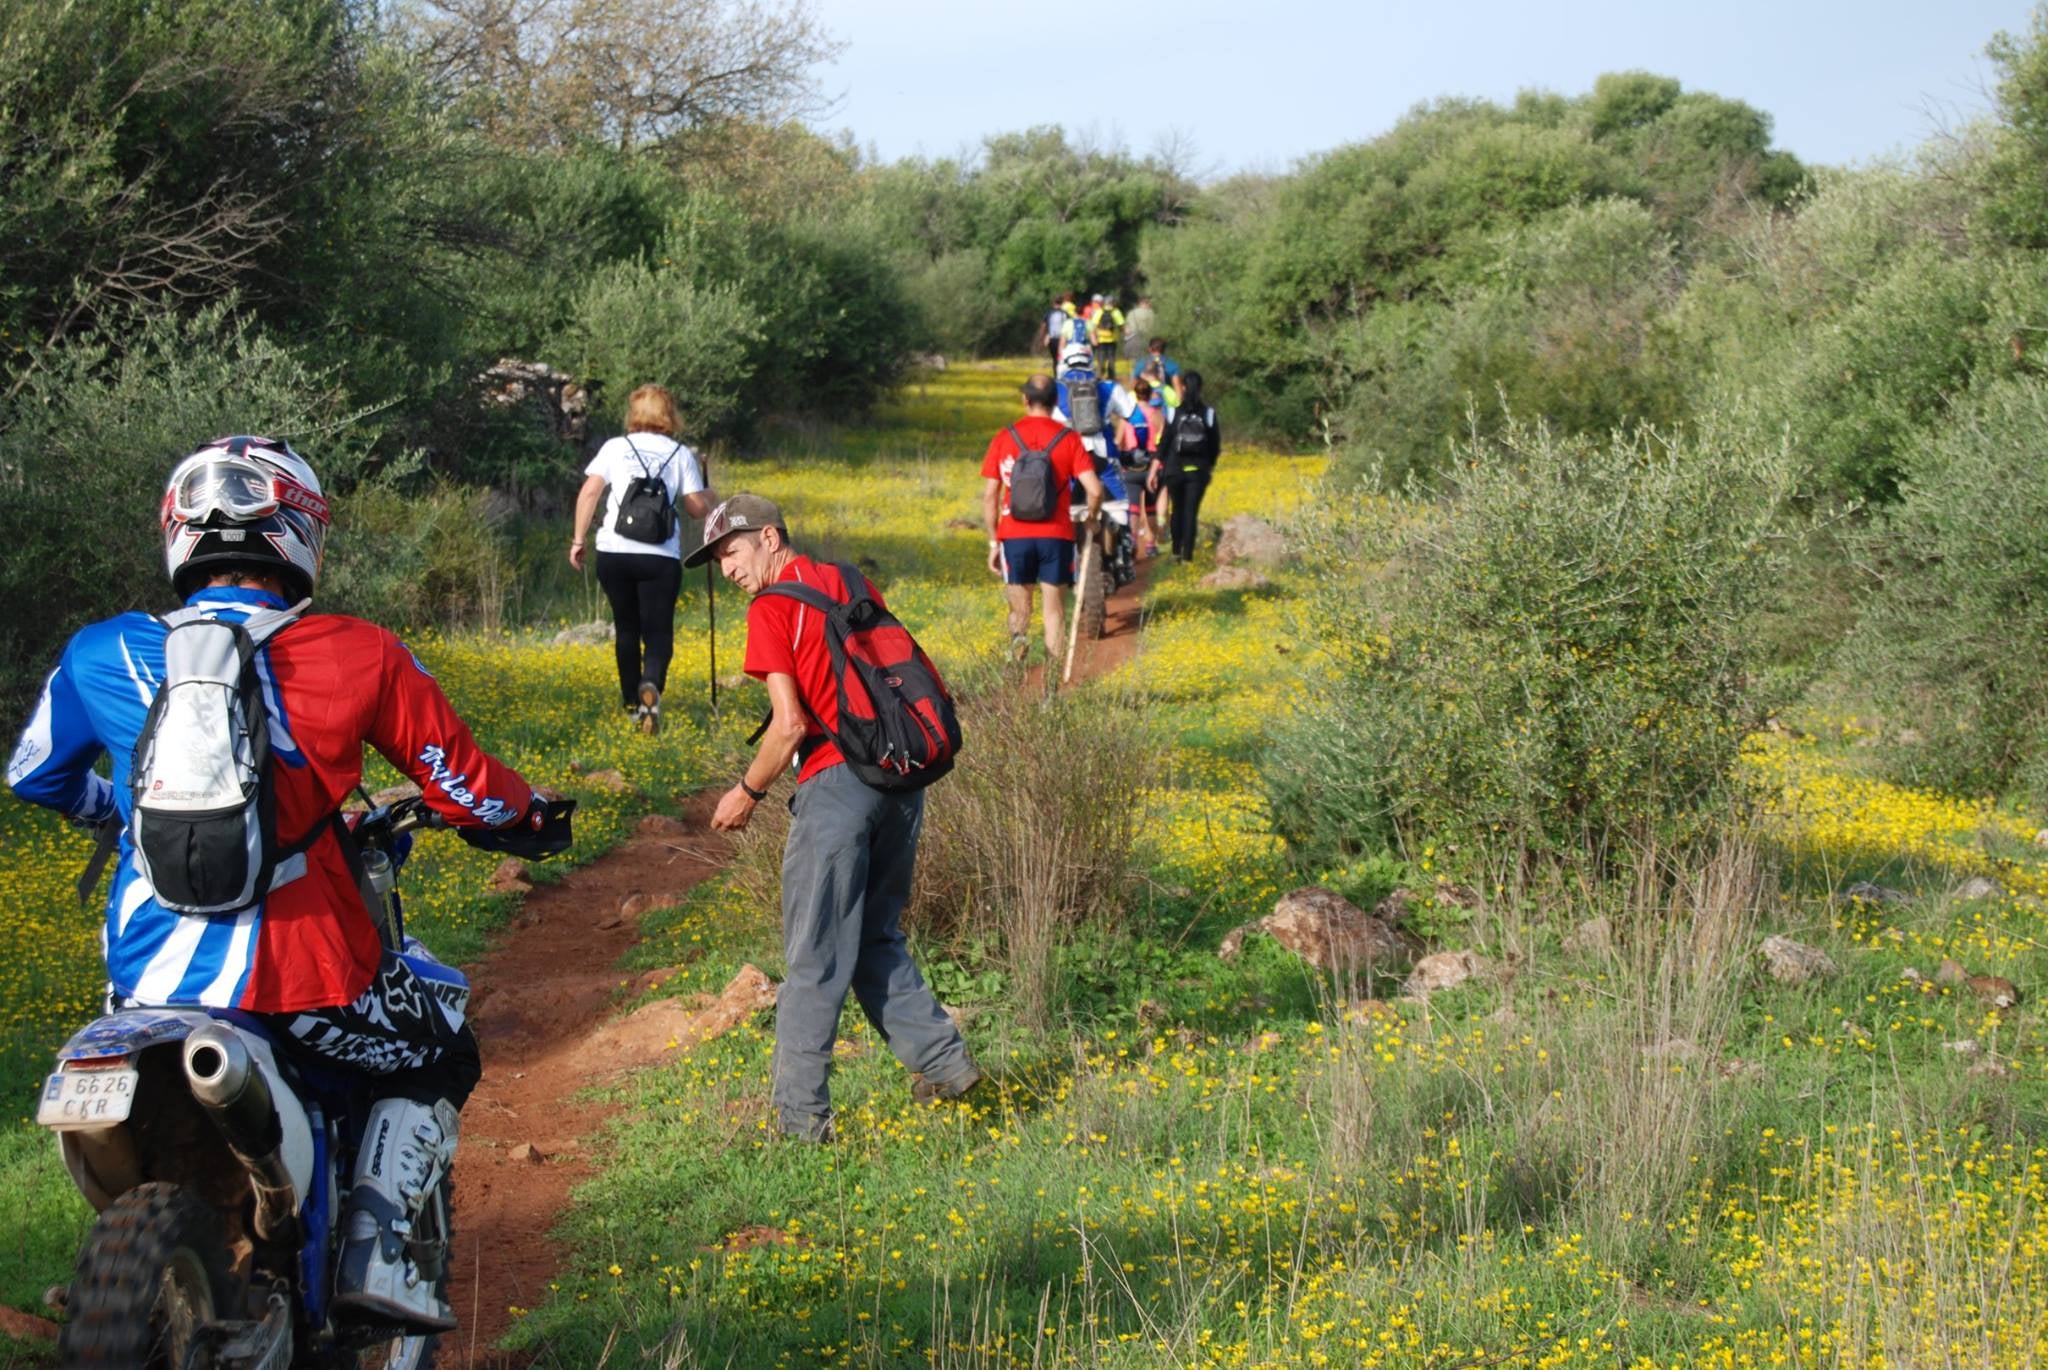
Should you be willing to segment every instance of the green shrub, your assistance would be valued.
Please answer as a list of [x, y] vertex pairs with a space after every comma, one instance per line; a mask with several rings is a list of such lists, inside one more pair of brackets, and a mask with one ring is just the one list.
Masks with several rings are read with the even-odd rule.
[[440, 484], [414, 493], [387, 481], [362, 484], [338, 502], [320, 598], [322, 608], [357, 614], [395, 629], [448, 623], [497, 629], [501, 624], [512, 573], [509, 540], [504, 531], [507, 505], [482, 488]]
[[756, 366], [754, 350], [763, 338], [755, 313], [735, 286], [699, 286], [684, 271], [636, 260], [611, 265], [594, 272], [576, 302], [562, 342], [571, 370], [603, 385], [599, 400], [612, 423], [622, 423], [626, 398], [642, 383], [664, 384], [674, 394], [690, 434], [698, 437], [737, 413], [745, 384]]
[[105, 336], [85, 336], [31, 356], [19, 391], [0, 416], [0, 526], [7, 534], [0, 552], [0, 598], [17, 607], [0, 625], [0, 699], [19, 707], [49, 669], [65, 638], [88, 620], [135, 607], [170, 607], [157, 514], [165, 479], [177, 459], [208, 438], [234, 433], [263, 433], [287, 439], [312, 462], [329, 491], [346, 491], [363, 471], [377, 429], [342, 403], [337, 380], [216, 306], [190, 319], [153, 315], [125, 319], [118, 353]]
[[2028, 379], [1997, 382], [1960, 404], [1948, 422], [1924, 435], [1914, 450], [1900, 501], [1864, 538], [1864, 555], [1882, 574], [1882, 583], [1839, 662], [1842, 674], [1877, 695], [1902, 725], [1890, 756], [1904, 777], [1970, 793], [1999, 791], [2016, 785], [2037, 799], [2048, 799], [2048, 683], [2040, 666], [2048, 645], [2048, 472], [2040, 457], [2042, 435], [2048, 432], [2048, 382]]
[[1265, 775], [1279, 830], [1316, 865], [1393, 846], [1412, 859], [1454, 847], [1463, 863], [1497, 852], [1526, 861], [1609, 859], [1620, 840], [1682, 835], [1717, 805], [1741, 736], [1763, 716], [1748, 620], [1764, 599], [1779, 559], [1773, 548], [1788, 487], [1783, 452], [1731, 446], [1713, 428], [1691, 439], [1640, 428], [1597, 443], [1508, 422], [1498, 438], [1461, 447], [1436, 502], [1424, 505], [1369, 489], [1332, 502], [1305, 527], [1305, 554], [1320, 568], [1305, 617], [1329, 671], [1278, 731]]

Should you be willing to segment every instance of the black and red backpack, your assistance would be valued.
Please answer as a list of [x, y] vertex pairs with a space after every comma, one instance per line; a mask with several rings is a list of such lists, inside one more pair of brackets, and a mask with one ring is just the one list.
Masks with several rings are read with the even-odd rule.
[[[935, 666], [902, 623], [877, 601], [867, 580], [852, 564], [834, 563], [850, 597], [843, 602], [812, 586], [787, 582], [772, 583], [758, 593], [792, 598], [820, 613], [837, 689], [839, 729], [829, 729], [806, 701], [806, 709], [837, 745], [847, 765], [870, 787], [897, 792], [920, 790], [950, 772], [963, 741], [955, 704]], [[767, 720], [748, 742], [755, 742], [766, 730]]]

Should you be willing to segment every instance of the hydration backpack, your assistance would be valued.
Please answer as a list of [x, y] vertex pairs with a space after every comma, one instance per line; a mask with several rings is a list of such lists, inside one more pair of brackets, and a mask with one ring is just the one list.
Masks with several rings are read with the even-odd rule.
[[1091, 372], [1070, 371], [1062, 378], [1065, 384], [1067, 404], [1074, 431], [1085, 437], [1095, 436], [1102, 432], [1104, 426], [1098, 383]]
[[658, 545], [666, 542], [674, 531], [675, 515], [674, 506], [665, 482], [648, 468], [644, 458], [628, 436], [628, 444], [641, 468], [642, 475], [629, 481], [621, 493], [614, 521], [614, 531], [623, 537], [639, 542]]
[[1027, 445], [1014, 425], [1007, 431], [1019, 450], [1010, 473], [1010, 513], [1013, 518], [1026, 522], [1041, 522], [1051, 518], [1060, 506], [1061, 484], [1049, 455], [1066, 436], [1065, 430], [1059, 431], [1044, 449], [1034, 449]]
[[1203, 412], [1190, 409], [1176, 415], [1173, 442], [1173, 456], [1182, 461], [1199, 461], [1207, 459], [1209, 435], [1208, 418], [1213, 415], [1213, 410]]
[[[837, 689], [839, 729], [826, 729], [848, 765], [864, 783], [883, 791], [904, 792], [921, 789], [947, 774], [963, 742], [954, 702], [937, 669], [905, 627], [873, 597], [868, 580], [852, 565], [834, 563], [850, 595], [843, 603], [817, 588], [789, 581], [770, 584], [758, 593], [792, 598], [820, 613]], [[748, 743], [756, 743], [772, 719], [772, 712]], [[820, 728], [825, 724], [805, 703]]]
[[236, 912], [256, 904], [278, 880], [279, 869], [304, 852], [328, 823], [317, 823], [304, 838], [283, 851], [277, 847], [268, 711], [254, 655], [271, 637], [298, 619], [310, 600], [288, 608], [259, 610], [242, 623], [207, 618], [198, 608], [187, 608], [158, 619], [169, 629], [164, 644], [164, 676], [138, 736], [133, 755], [129, 831], [137, 862], [160, 904], [181, 914], [208, 915]]

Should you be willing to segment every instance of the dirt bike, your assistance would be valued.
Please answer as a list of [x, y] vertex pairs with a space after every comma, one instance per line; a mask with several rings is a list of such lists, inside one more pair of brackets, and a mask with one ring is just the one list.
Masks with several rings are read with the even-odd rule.
[[1085, 504], [1076, 504], [1070, 507], [1071, 518], [1080, 525], [1076, 573], [1077, 614], [1080, 633], [1091, 640], [1100, 640], [1106, 633], [1106, 608], [1108, 596], [1137, 578], [1137, 546], [1131, 525], [1131, 510], [1126, 500], [1105, 500], [1092, 530], [1087, 527]]
[[[329, 1315], [345, 1203], [375, 1077], [306, 1059], [288, 1048], [260, 1017], [230, 1009], [120, 1008], [110, 1003], [107, 1014], [79, 1031], [61, 1048], [38, 1103], [37, 1122], [57, 1133], [64, 1163], [80, 1191], [99, 1213], [78, 1254], [58, 1345], [60, 1364], [204, 1370], [282, 1370], [289, 1365], [417, 1370], [432, 1363], [435, 1338], [384, 1326], [334, 1322]], [[446, 824], [416, 797], [369, 809], [352, 827], [362, 859], [364, 892], [386, 944], [403, 957], [427, 990], [459, 1013], [469, 997], [467, 979], [405, 934], [395, 881], [417, 830]], [[413, 1228], [410, 1252], [423, 1276], [445, 1289], [450, 1266], [451, 1181], [444, 1176]], [[564, 823], [574, 806], [565, 800], [557, 812]]]

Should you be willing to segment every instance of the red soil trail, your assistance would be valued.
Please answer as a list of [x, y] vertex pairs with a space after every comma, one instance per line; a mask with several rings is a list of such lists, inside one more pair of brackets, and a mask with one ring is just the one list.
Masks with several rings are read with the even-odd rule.
[[534, 888], [502, 944], [472, 969], [472, 1012], [486, 1069], [465, 1110], [455, 1170], [455, 1256], [451, 1302], [463, 1327], [444, 1341], [447, 1365], [522, 1367], [529, 1357], [488, 1350], [512, 1322], [507, 1306], [535, 1307], [543, 1301], [564, 1253], [548, 1236], [574, 1185], [591, 1175], [585, 1139], [597, 1130], [608, 1110], [574, 1096], [592, 1082], [579, 1048], [611, 1015], [624, 978], [617, 963], [638, 939], [637, 918], [621, 916], [620, 903], [632, 894], [677, 895], [724, 866], [730, 843], [707, 826], [718, 792], [706, 791], [688, 800], [683, 816], [686, 832], [643, 834], [556, 884]]

